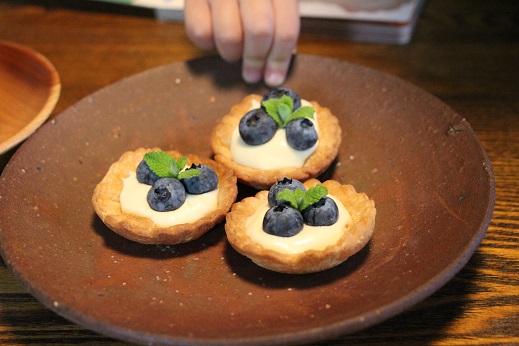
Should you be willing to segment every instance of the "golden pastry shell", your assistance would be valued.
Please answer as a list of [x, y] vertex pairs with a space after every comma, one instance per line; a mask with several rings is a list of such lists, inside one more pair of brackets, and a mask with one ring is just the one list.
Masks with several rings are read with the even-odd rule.
[[92, 199], [95, 211], [107, 227], [125, 238], [144, 244], [175, 244], [187, 242], [199, 237], [211, 229], [217, 224], [222, 221], [236, 199], [237, 193], [237, 181], [231, 170], [210, 159], [202, 159], [195, 155], [184, 155], [176, 151], [166, 151], [177, 159], [182, 156], [187, 157], [187, 164], [205, 164], [214, 169], [219, 178], [218, 193], [218, 202], [217, 209], [194, 222], [166, 227], [161, 227], [154, 224], [152, 220], [142, 216], [123, 212], [121, 208], [120, 197], [123, 186], [123, 179], [129, 176], [130, 172], [135, 170], [147, 152], [162, 150], [158, 148], [147, 149], [141, 148], [134, 151], [125, 152], [118, 161], [112, 164], [104, 178], [95, 188]]
[[214, 159], [234, 171], [239, 181], [257, 189], [267, 189], [277, 181], [285, 177], [304, 181], [310, 178], [314, 178], [321, 174], [330, 166], [337, 155], [341, 142], [341, 130], [338, 119], [332, 114], [328, 108], [322, 107], [316, 102], [310, 102], [317, 114], [317, 119], [319, 127], [319, 140], [317, 148], [308, 158], [302, 167], [296, 168], [288, 168], [264, 170], [257, 169], [245, 166], [235, 162], [232, 158], [230, 148], [232, 133], [239, 123], [244, 114], [250, 110], [253, 101], [260, 103], [262, 96], [253, 94], [246, 97], [239, 103], [232, 107], [230, 113], [224, 116], [218, 125], [213, 129], [211, 137], [211, 144], [214, 155]]
[[[234, 204], [226, 219], [225, 229], [228, 240], [235, 250], [247, 257], [260, 266], [273, 271], [292, 274], [299, 274], [316, 272], [331, 268], [341, 263], [362, 249], [368, 242], [374, 232], [376, 211], [375, 204], [366, 194], [357, 192], [352, 185], [341, 185], [338, 181], [328, 180], [322, 184], [328, 188], [329, 194], [339, 199], [351, 215], [353, 221], [345, 227], [344, 233], [337, 243], [329, 246], [322, 250], [310, 250], [297, 254], [287, 254], [264, 248], [258, 244], [251, 241], [247, 233], [246, 222], [255, 212], [258, 207], [268, 202], [268, 190], [260, 191], [253, 197], [248, 197], [239, 202]], [[320, 183], [317, 179], [311, 179], [303, 183], [307, 189]]]

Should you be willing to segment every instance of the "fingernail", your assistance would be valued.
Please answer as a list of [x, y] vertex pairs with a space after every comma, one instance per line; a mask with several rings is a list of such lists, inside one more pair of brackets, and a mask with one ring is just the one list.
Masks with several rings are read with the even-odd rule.
[[270, 86], [278, 86], [282, 84], [284, 82], [285, 78], [284, 74], [281, 73], [276, 71], [271, 71], [266, 73], [265, 79], [265, 83]]
[[260, 70], [252, 69], [244, 69], [242, 76], [246, 83], [255, 83], [261, 80], [262, 76], [261, 72]]

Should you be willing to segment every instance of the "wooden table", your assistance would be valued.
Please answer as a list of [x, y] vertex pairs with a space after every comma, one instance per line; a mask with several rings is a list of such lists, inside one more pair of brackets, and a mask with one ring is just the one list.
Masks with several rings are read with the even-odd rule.
[[[467, 265], [444, 287], [408, 311], [369, 329], [320, 344], [440, 344], [519, 344], [519, 56], [519, 7], [516, 0], [485, 1], [481, 0], [430, 0], [426, 5], [412, 42], [403, 46], [357, 43], [302, 34], [298, 46], [299, 53], [331, 56], [371, 67], [407, 80], [441, 99], [469, 121], [492, 161], [496, 180], [496, 199], [494, 215], [486, 237]], [[47, 56], [60, 73], [63, 92], [52, 116], [58, 114], [82, 98], [99, 89], [123, 78], [156, 66], [207, 55], [193, 46], [185, 36], [182, 24], [156, 21], [151, 12], [84, 1], [32, 1], [0, 0], [0, 38], [29, 46]], [[91, 344], [114, 344], [118, 342], [75, 325], [53, 313], [27, 293], [0, 259], [0, 344], [64, 344], [84, 342]], [[0, 160], [0, 171], [4, 166], [10, 152]]]

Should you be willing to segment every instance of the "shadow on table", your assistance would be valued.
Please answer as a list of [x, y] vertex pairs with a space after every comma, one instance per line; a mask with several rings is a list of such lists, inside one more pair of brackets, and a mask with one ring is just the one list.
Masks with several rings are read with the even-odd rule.
[[16, 151], [20, 146], [22, 144], [20, 144], [2, 154], [0, 154], [0, 174], [1, 174]]

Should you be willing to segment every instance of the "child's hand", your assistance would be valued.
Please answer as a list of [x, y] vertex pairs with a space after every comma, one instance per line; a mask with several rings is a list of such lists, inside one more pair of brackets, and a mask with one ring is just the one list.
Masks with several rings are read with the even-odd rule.
[[249, 83], [254, 83], [263, 79], [268, 86], [277, 86], [283, 83], [299, 36], [300, 22], [298, 4], [297, 0], [186, 0], [184, 13], [187, 35], [199, 48], [210, 49], [216, 48], [223, 59], [230, 62], [242, 59], [243, 63], [242, 72], [243, 79]]

